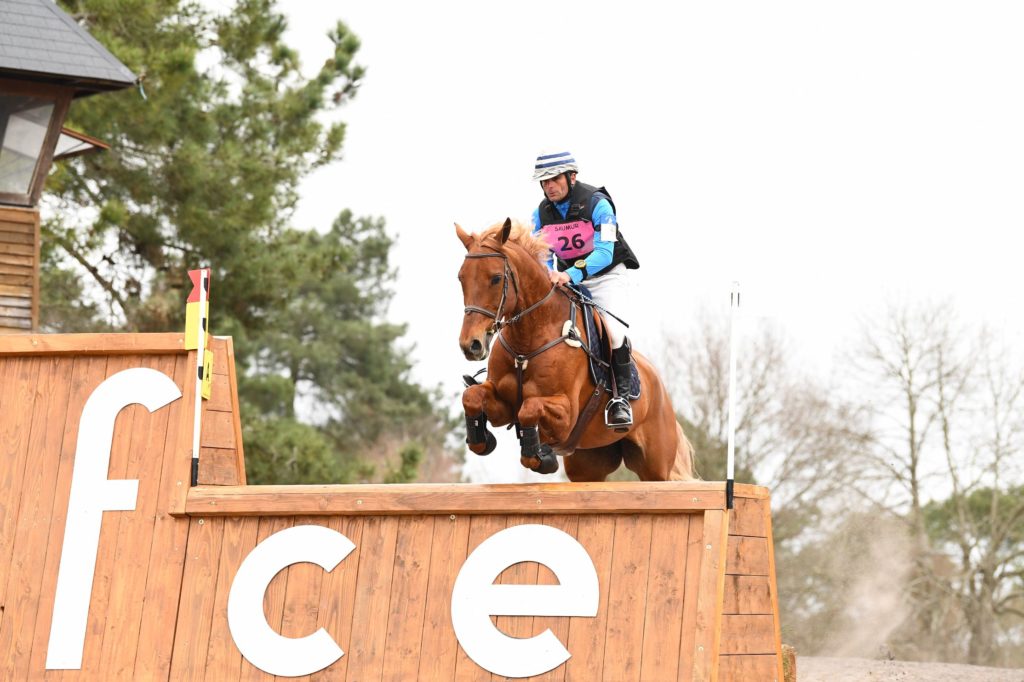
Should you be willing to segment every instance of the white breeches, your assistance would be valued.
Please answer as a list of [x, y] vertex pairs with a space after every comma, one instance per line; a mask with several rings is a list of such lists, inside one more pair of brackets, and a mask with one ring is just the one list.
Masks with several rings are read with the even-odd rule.
[[[602, 307], [613, 313], [632, 325], [632, 321], [629, 317], [628, 306], [632, 288], [632, 282], [629, 270], [622, 264], [618, 264], [593, 279], [584, 280], [583, 285], [590, 290], [593, 300]], [[602, 314], [611, 343], [612, 349], [621, 347], [627, 335], [627, 328], [614, 318], [606, 314]]]

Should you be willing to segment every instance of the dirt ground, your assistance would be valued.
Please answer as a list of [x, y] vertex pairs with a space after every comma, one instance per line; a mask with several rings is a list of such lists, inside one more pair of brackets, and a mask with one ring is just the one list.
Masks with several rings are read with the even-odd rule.
[[1024, 682], [1024, 669], [1006, 669], [942, 663], [927, 663], [849, 658], [797, 657], [797, 682]]

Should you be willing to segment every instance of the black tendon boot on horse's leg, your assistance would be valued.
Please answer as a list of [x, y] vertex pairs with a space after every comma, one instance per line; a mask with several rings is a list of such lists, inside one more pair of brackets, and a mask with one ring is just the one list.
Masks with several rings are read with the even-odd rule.
[[487, 419], [485, 414], [481, 414], [475, 417], [466, 416], [466, 421], [467, 435], [466, 442], [469, 446], [484, 444], [484, 448], [482, 452], [475, 453], [482, 456], [490, 454], [496, 448], [496, 438], [487, 427]]
[[[540, 443], [539, 430], [537, 426], [523, 427], [521, 441], [521, 457], [524, 465], [540, 474], [548, 474], [555, 473], [559, 467], [557, 458], [550, 446]], [[525, 460], [537, 459], [540, 463], [535, 467], [529, 466]]]
[[627, 338], [621, 347], [612, 351], [612, 368], [614, 376], [614, 388], [613, 397], [608, 403], [605, 410], [605, 425], [617, 432], [626, 432], [633, 423], [632, 411], [628, 399], [631, 388], [632, 374], [631, 348]]

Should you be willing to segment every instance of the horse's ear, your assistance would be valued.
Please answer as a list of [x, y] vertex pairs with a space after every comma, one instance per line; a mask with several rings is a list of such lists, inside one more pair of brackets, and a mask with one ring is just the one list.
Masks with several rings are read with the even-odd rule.
[[501, 243], [504, 245], [509, 238], [511, 232], [512, 222], [510, 218], [506, 218], [503, 227], [501, 237]]
[[469, 249], [472, 243], [473, 239], [472, 235], [464, 231], [458, 223], [455, 223], [456, 233], [462, 243], [463, 243], [467, 250]]

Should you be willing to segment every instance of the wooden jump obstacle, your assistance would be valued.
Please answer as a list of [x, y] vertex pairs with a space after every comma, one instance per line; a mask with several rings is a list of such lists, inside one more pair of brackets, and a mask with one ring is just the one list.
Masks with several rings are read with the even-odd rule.
[[[248, 680], [273, 678], [243, 656], [227, 615], [243, 568], [276, 532], [309, 527], [350, 540], [354, 549], [330, 571], [302, 559], [283, 568], [265, 587], [261, 612], [275, 637], [304, 638], [321, 628], [345, 654], [303, 680], [487, 680], [508, 678], [482, 668], [460, 643], [453, 628], [452, 605], [457, 576], [505, 529], [537, 525], [560, 530], [585, 551], [596, 573], [596, 615], [491, 615], [497, 630], [522, 642], [549, 629], [572, 657], [530, 680], [783, 680], [768, 493], [761, 487], [737, 485], [735, 510], [726, 511], [723, 482], [504, 485], [390, 485], [246, 486], [231, 339], [214, 339], [213, 396], [204, 402], [199, 484], [189, 488], [194, 399], [195, 352], [185, 352], [183, 334], [132, 335], [0, 336], [0, 679]], [[62, 554], [90, 546], [64, 534], [92, 504], [116, 505], [106, 493], [89, 498], [75, 454], [94, 443], [78, 443], [87, 401], [106, 379], [131, 368], [149, 368], [170, 377], [182, 396], [152, 410], [135, 403], [118, 412], [101, 484], [139, 481], [133, 509], [102, 512], [91, 582], [73, 583], [89, 561], [61, 562]], [[498, 585], [555, 585], [558, 581], [548, 565], [521, 560], [500, 573]], [[73, 626], [55, 641], [54, 614], [76, 587], [87, 609], [80, 637]], [[59, 651], [70, 650], [71, 664], [50, 665]], [[58, 579], [72, 585], [58, 596]], [[80, 665], [74, 666], [74, 647], [80, 647]]]

